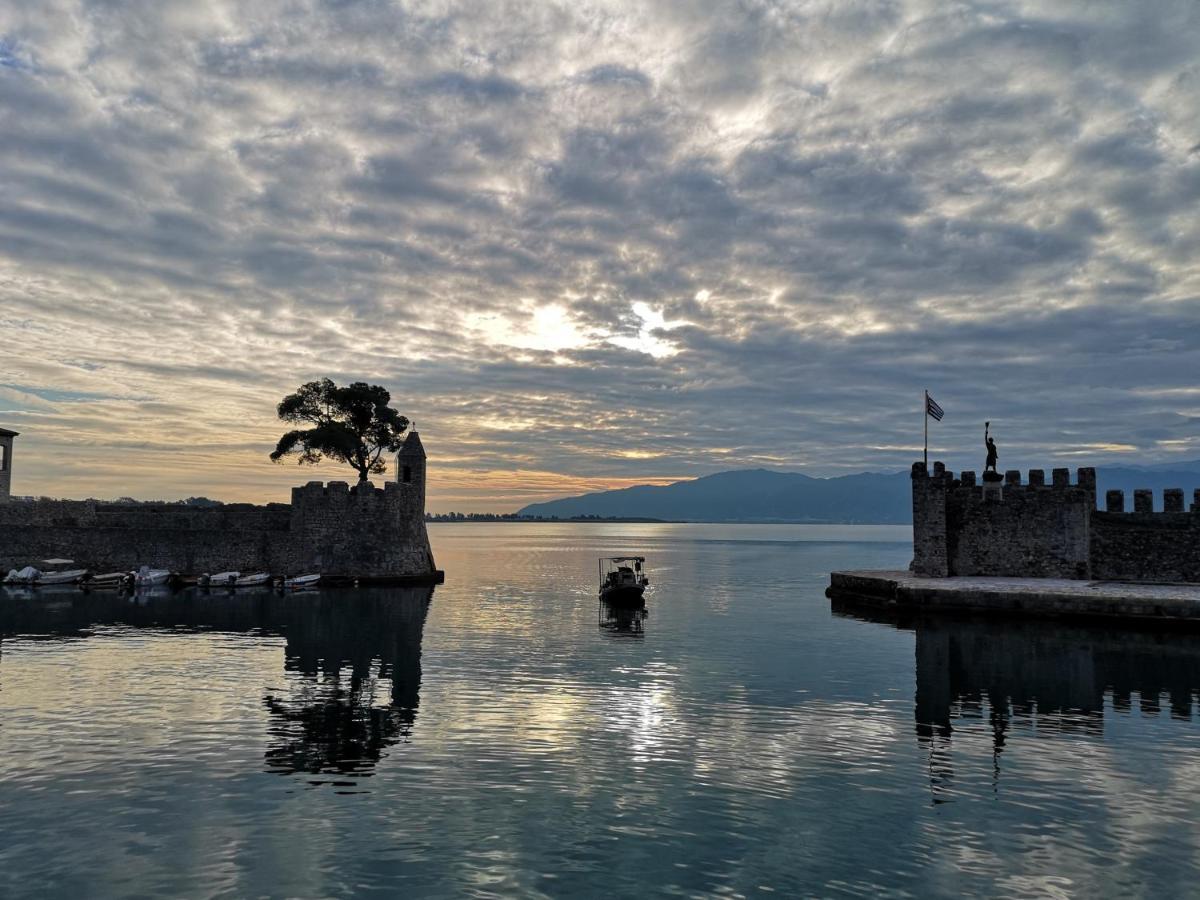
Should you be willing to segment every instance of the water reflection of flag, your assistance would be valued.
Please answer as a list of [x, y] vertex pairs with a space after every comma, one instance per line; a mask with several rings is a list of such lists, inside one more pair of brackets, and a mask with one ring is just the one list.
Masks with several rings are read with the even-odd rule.
[[926, 413], [939, 422], [944, 416], [944, 411], [936, 401], [926, 393]]

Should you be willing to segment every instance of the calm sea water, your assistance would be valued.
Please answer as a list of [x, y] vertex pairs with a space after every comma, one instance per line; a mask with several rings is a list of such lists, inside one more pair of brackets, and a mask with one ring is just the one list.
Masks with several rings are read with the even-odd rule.
[[[269, 593], [152, 595], [137, 601], [101, 595], [0, 592], [0, 897], [211, 896], [247, 897], [440, 896], [1195, 896], [1200, 872], [1200, 636], [967, 620], [887, 621], [831, 606], [823, 594], [831, 568], [903, 567], [911, 554], [904, 529], [852, 527], [459, 524], [432, 526], [433, 543], [448, 582], [435, 590], [374, 589], [279, 597]], [[595, 600], [597, 555], [644, 552], [653, 582], [645, 618], [603, 610]]]

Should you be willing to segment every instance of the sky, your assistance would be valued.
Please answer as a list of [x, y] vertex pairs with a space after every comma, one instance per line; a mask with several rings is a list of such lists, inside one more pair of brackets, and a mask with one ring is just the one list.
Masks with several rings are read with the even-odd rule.
[[286, 501], [290, 485], [354, 473], [273, 464], [266, 458], [282, 430], [274, 404], [306, 380], [382, 383], [416, 426], [430, 456], [429, 509], [499, 511], [574, 493], [762, 466], [824, 475], [904, 469], [921, 453], [924, 388], [947, 410], [929, 445], [954, 468], [983, 468], [982, 421], [992, 420], [1004, 468], [1198, 459], [1200, 447], [1200, 3], [883, 2], [589, 3], [210, 2], [0, 2], [0, 426], [15, 430], [14, 494]]

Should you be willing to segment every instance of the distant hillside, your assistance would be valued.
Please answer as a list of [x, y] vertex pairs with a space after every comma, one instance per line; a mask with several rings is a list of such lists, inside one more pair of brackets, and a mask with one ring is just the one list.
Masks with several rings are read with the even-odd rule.
[[911, 519], [911, 498], [908, 473], [879, 474], [869, 473], [822, 479], [801, 474], [757, 469], [730, 471], [664, 486], [640, 486], [533, 504], [520, 510], [521, 515], [567, 518], [582, 515], [619, 516], [644, 516], [679, 521], [817, 522], [908, 523]]
[[1154, 509], [1162, 509], [1162, 489], [1167, 488], [1181, 488], [1185, 490], [1185, 508], [1190, 507], [1194, 489], [1200, 486], [1200, 460], [1195, 461], [1174, 463], [1169, 466], [1125, 467], [1097, 468], [1098, 507], [1104, 508], [1105, 492], [1110, 489], [1120, 489], [1125, 491], [1126, 510], [1132, 511], [1134, 489], [1146, 488], [1154, 490]]
[[[664, 486], [641, 486], [589, 494], [529, 505], [520, 510], [518, 515], [569, 518], [583, 516], [620, 517], [644, 517], [676, 521], [712, 521], [907, 524], [911, 522], [910, 473], [866, 473], [829, 478], [816, 478], [799, 473], [753, 469], [729, 471]], [[1184, 488], [1190, 505], [1193, 489], [1200, 487], [1200, 460], [1163, 466], [1098, 468], [1097, 472], [1098, 502], [1103, 507], [1105, 490], [1125, 489], [1127, 509], [1132, 509], [1132, 490], [1147, 487], [1155, 491], [1155, 507], [1161, 508], [1161, 489], [1171, 487]]]

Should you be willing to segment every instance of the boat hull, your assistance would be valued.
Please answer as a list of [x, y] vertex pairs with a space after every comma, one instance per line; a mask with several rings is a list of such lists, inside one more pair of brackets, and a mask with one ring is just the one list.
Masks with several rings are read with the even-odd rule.
[[151, 570], [137, 573], [135, 580], [136, 587], [143, 588], [167, 586], [171, 582], [172, 573], [168, 570]]
[[602, 588], [600, 592], [600, 599], [604, 602], [614, 605], [636, 606], [645, 604], [644, 595], [645, 587], [641, 585], [635, 586], [614, 586]]
[[44, 572], [39, 575], [35, 582], [36, 585], [52, 585], [75, 584], [79, 583], [85, 580], [89, 574], [87, 570], [69, 570], [71, 571], [53, 572]]
[[268, 573], [258, 573], [253, 575], [240, 577], [236, 579], [234, 586], [239, 587], [249, 587], [262, 586], [270, 584], [272, 580], [272, 576]]
[[311, 574], [309, 575], [299, 576], [285, 580], [283, 584], [284, 588], [295, 591], [315, 588], [319, 586], [322, 576], [319, 574]]

